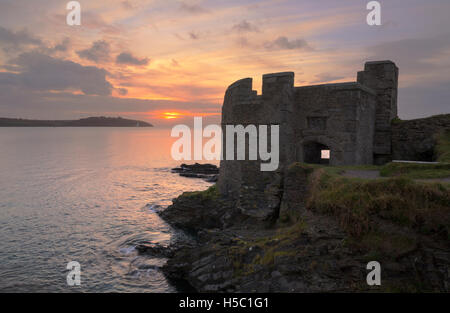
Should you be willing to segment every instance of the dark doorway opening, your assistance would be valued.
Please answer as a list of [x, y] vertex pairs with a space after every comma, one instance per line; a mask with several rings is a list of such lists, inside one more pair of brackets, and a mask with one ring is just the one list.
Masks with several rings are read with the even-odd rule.
[[325, 145], [315, 142], [312, 142], [304, 144], [303, 148], [304, 152], [304, 161], [305, 163], [316, 164], [330, 164], [331, 156], [331, 151], [329, 147]]

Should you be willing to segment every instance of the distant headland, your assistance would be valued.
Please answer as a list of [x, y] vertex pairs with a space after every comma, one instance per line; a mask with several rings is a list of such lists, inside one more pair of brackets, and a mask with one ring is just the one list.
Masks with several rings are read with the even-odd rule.
[[115, 118], [111, 117], [89, 117], [76, 120], [31, 120], [27, 119], [5, 118], [0, 118], [0, 127], [153, 127], [153, 125], [149, 123], [143, 121], [126, 119], [119, 117]]

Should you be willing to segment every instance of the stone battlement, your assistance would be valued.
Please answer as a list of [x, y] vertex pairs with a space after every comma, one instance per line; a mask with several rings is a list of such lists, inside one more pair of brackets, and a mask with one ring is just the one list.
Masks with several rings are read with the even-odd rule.
[[[276, 173], [261, 173], [260, 168], [260, 161], [234, 161], [222, 160], [218, 185], [221, 193], [230, 195], [237, 199], [243, 199], [243, 186], [261, 191], [260, 195], [256, 192], [251, 192], [253, 199], [246, 199], [251, 203], [261, 202], [254, 214], [265, 214], [261, 207], [270, 207], [272, 203], [277, 203], [277, 194], [270, 191], [272, 184], [282, 181], [283, 170], [294, 162], [340, 165], [356, 165], [380, 163], [391, 160], [391, 120], [397, 116], [397, 99], [398, 69], [392, 61], [366, 62], [364, 70], [358, 73], [356, 81], [351, 82], [305, 86], [294, 86], [294, 72], [288, 72], [265, 74], [262, 80], [262, 94], [258, 96], [253, 87], [253, 80], [249, 78], [239, 80], [230, 85], [225, 94], [222, 110], [222, 126], [240, 124], [269, 125], [278, 124], [280, 131], [279, 142], [280, 146], [279, 167]], [[224, 135], [223, 150], [225, 156], [227, 139]]]

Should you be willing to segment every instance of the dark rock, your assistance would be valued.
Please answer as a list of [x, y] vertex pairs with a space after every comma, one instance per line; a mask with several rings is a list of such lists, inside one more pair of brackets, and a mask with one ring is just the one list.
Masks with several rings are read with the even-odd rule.
[[145, 244], [140, 244], [135, 247], [139, 254], [152, 255], [150, 256], [169, 258], [167, 257], [171, 257], [174, 255], [174, 251], [172, 247], [165, 247], [158, 244], [153, 244], [149, 245]]
[[187, 172], [201, 174], [217, 174], [219, 173], [219, 169], [216, 165], [210, 164], [204, 164], [194, 163], [196, 164], [189, 165], [185, 164], [181, 164], [181, 166], [177, 168], [172, 169], [172, 171], [177, 172]]
[[189, 232], [194, 233], [206, 229], [222, 228], [228, 226], [232, 223], [237, 223], [238, 220], [242, 218], [237, 209], [233, 208], [233, 203], [224, 199], [220, 199], [216, 193], [205, 191], [201, 192], [185, 193], [181, 196], [173, 200], [173, 204], [159, 214], [160, 216], [174, 226]]
[[[450, 250], [447, 243], [413, 232], [410, 234], [418, 243], [389, 255], [374, 255], [358, 246], [358, 240], [352, 244], [352, 240], [342, 228], [340, 222], [332, 216], [322, 214], [306, 206], [303, 199], [295, 196], [296, 186], [307, 193], [308, 187], [306, 181], [308, 175], [304, 168], [297, 168], [285, 177], [282, 202], [282, 216], [289, 216], [291, 220], [268, 227], [253, 217], [246, 215], [231, 201], [217, 195], [210, 190], [203, 192], [186, 193], [174, 200], [172, 205], [160, 215], [171, 224], [188, 231], [194, 240], [188, 243], [181, 242], [172, 248], [173, 253], [161, 270], [170, 281], [182, 281], [198, 292], [330, 292], [411, 291], [418, 290], [448, 292], [450, 287], [450, 281], [448, 269], [450, 262]], [[366, 264], [373, 260], [380, 261], [383, 273], [381, 287], [368, 286], [366, 282]], [[392, 239], [406, 231], [401, 227], [396, 228], [384, 220], [379, 220], [381, 233], [392, 232]]]
[[212, 175], [205, 179], [207, 182], [217, 182], [218, 180], [219, 175], [218, 174], [216, 175]]
[[194, 178], [199, 178], [204, 179], [209, 182], [216, 182], [218, 179], [219, 169], [216, 165], [210, 164], [202, 164], [196, 163], [192, 165], [183, 164], [182, 163], [180, 167], [174, 168], [171, 171], [178, 174], [183, 177]]

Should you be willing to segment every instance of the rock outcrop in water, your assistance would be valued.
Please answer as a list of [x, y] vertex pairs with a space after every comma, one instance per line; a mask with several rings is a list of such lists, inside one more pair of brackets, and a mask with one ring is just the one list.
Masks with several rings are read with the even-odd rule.
[[171, 171], [178, 174], [183, 177], [194, 178], [200, 178], [205, 180], [209, 182], [217, 182], [218, 179], [219, 169], [216, 165], [210, 164], [204, 164], [194, 163], [196, 164], [189, 165], [185, 164], [181, 164], [180, 167], [174, 168]]

